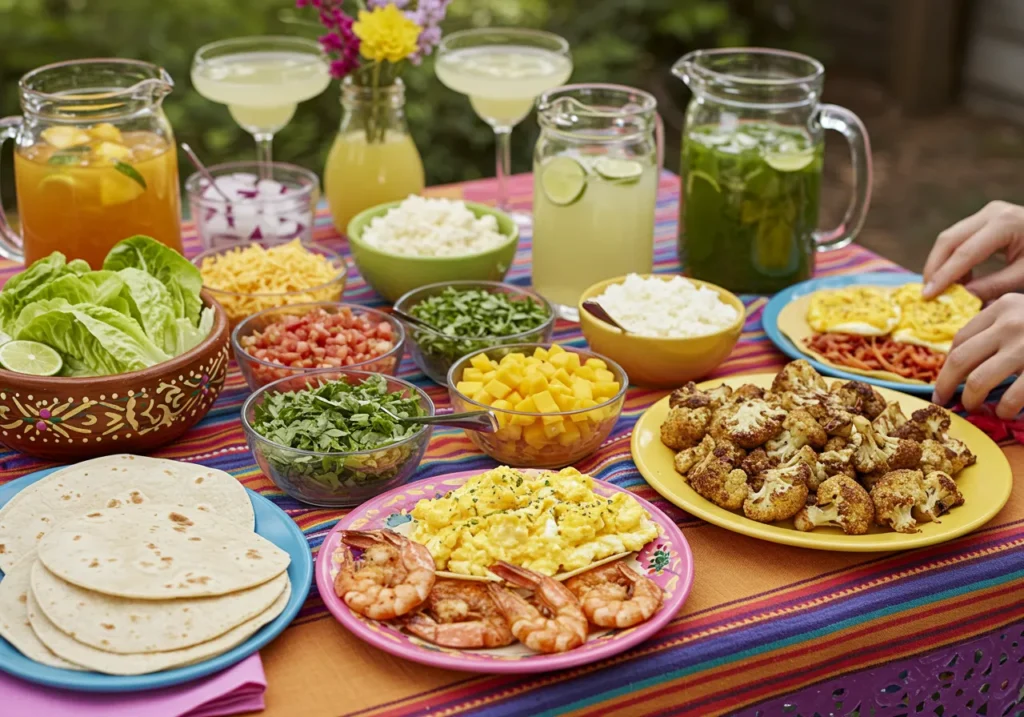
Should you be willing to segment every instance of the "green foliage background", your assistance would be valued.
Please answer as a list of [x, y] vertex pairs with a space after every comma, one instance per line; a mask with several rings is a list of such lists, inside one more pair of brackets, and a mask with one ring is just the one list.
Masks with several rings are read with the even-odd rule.
[[[189, 70], [193, 52], [204, 43], [233, 36], [267, 34], [318, 35], [312, 11], [296, 11], [288, 0], [0, 0], [0, 116], [19, 113], [17, 81], [25, 72], [46, 63], [77, 58], [112, 56], [144, 59], [166, 67], [178, 83], [164, 104], [179, 141], [188, 141], [208, 164], [254, 156], [252, 138], [234, 124], [225, 107], [203, 99], [190, 87]], [[647, 89], [657, 96], [667, 131], [667, 167], [678, 170], [678, 145], [684, 108], [688, 98], [684, 85], [670, 74], [670, 66], [681, 54], [699, 47], [753, 44], [791, 48], [819, 54], [810, 21], [813, 0], [455, 0], [450, 7], [444, 31], [491, 25], [538, 27], [562, 34], [572, 45], [574, 64], [573, 82], [613, 82]], [[494, 175], [493, 139], [490, 129], [474, 115], [466, 99], [442, 86], [435, 77], [431, 60], [406, 72], [408, 122], [425, 161], [428, 185]], [[302, 105], [291, 124], [275, 139], [275, 156], [320, 172], [341, 114], [336, 85], [319, 97]], [[536, 121], [527, 119], [513, 134], [514, 171], [529, 171]], [[0, 181], [5, 206], [14, 204], [9, 148], [3, 152]]]

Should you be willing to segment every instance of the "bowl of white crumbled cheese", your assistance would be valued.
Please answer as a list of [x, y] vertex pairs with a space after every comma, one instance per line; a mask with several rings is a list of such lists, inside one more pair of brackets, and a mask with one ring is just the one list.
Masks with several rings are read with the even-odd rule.
[[[676, 275], [630, 275], [594, 284], [583, 293], [578, 305], [582, 330], [592, 350], [611, 358], [623, 366], [633, 383], [642, 386], [664, 388], [681, 386], [685, 382], [705, 377], [726, 360], [738, 341], [746, 318], [746, 309], [737, 297], [721, 287]], [[584, 308], [584, 301], [595, 300], [624, 331], [596, 317]]]
[[360, 213], [349, 223], [347, 232], [354, 261], [365, 280], [381, 295], [392, 302], [405, 293], [429, 284], [461, 280], [500, 281], [512, 266], [519, 238], [517, 225], [506, 213], [486, 205], [458, 200], [411, 195], [405, 200], [380, 205]]

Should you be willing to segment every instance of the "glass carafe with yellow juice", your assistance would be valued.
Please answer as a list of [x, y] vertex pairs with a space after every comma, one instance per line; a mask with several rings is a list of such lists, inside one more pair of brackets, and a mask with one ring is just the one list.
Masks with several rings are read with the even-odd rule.
[[577, 304], [582, 293], [594, 283], [629, 273], [651, 273], [653, 262], [653, 240], [658, 178], [663, 152], [662, 131], [654, 97], [646, 92], [618, 85], [595, 84], [558, 87], [542, 95], [538, 101], [538, 120], [542, 129], [534, 151], [533, 286], [555, 306], [563, 318], [578, 319]]
[[400, 79], [396, 79], [393, 85], [376, 88], [357, 86], [349, 77], [342, 82], [342, 99], [343, 115], [340, 128], [329, 153], [324, 173], [324, 188], [335, 226], [343, 234], [352, 218], [364, 210], [386, 202], [403, 199], [409, 195], [421, 193], [425, 185], [424, 169], [420, 155], [408, 131], [404, 114], [404, 87]]
[[20, 236], [15, 233], [0, 210], [0, 256], [29, 263], [59, 250], [70, 259], [83, 259], [98, 269], [110, 248], [120, 240], [138, 234], [148, 235], [181, 252], [179, 185], [175, 145], [172, 131], [160, 104], [174, 84], [165, 70], [148, 63], [114, 58], [65, 62], [42, 67], [24, 76], [19, 85], [23, 116], [0, 119], [0, 140], [15, 139], [14, 162]]

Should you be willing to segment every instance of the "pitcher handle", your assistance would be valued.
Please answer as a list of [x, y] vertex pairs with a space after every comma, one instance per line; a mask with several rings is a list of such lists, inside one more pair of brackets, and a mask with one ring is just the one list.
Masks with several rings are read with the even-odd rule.
[[[12, 229], [3, 210], [2, 204], [0, 204], [0, 255], [4, 258], [22, 263], [24, 262], [24, 256], [21, 237]], [[17, 116], [0, 119], [0, 149], [6, 140], [16, 138], [22, 124], [22, 118]]]
[[867, 132], [861, 120], [851, 110], [832, 104], [822, 104], [819, 108], [819, 121], [823, 128], [837, 131], [844, 135], [849, 145], [854, 182], [853, 195], [840, 225], [832, 230], [814, 232], [818, 251], [828, 251], [846, 246], [854, 240], [863, 226], [869, 206], [872, 186], [872, 161], [870, 144]]
[[658, 173], [658, 183], [660, 184], [662, 172], [664, 168], [664, 124], [660, 113], [655, 112], [655, 130], [656, 152], [656, 157]]

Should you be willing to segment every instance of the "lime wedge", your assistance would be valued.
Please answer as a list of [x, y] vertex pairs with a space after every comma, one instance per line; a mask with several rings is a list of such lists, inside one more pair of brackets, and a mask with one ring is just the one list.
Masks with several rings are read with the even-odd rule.
[[644, 166], [637, 161], [602, 157], [595, 162], [594, 167], [595, 172], [605, 179], [619, 181], [625, 183], [637, 181], [642, 175]]
[[11, 371], [40, 376], [54, 376], [61, 370], [63, 363], [60, 354], [51, 347], [41, 343], [32, 341], [16, 340], [0, 345], [0, 365]]
[[542, 188], [549, 201], [556, 205], [566, 206], [574, 203], [582, 196], [586, 188], [587, 173], [583, 166], [575, 160], [568, 157], [555, 157], [544, 165], [540, 179]]
[[799, 171], [807, 167], [814, 160], [814, 155], [812, 151], [805, 152], [768, 154], [764, 157], [767, 164], [776, 170], [782, 172], [792, 172]]

